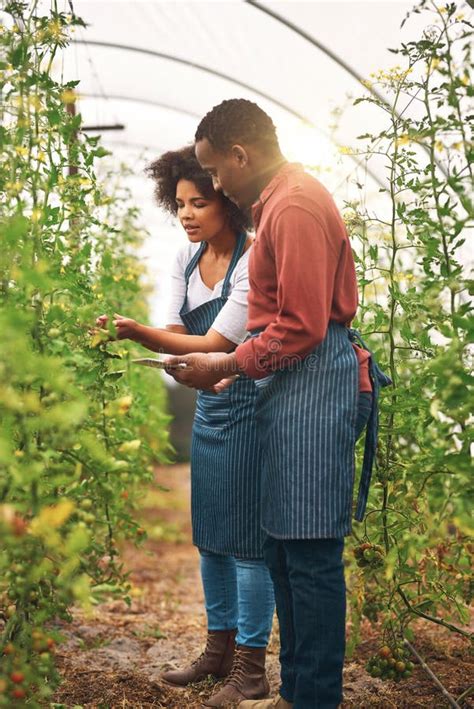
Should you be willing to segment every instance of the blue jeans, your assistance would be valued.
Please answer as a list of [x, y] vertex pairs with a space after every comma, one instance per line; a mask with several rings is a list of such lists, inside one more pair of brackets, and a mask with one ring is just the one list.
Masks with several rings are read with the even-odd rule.
[[[345, 649], [346, 592], [342, 556], [344, 545], [344, 539], [280, 540], [267, 536], [264, 546], [264, 557], [274, 582], [276, 605], [280, 628], [281, 695], [297, 709], [336, 709], [342, 700], [342, 677]], [[355, 436], [360, 436], [369, 418], [372, 404], [372, 393], [360, 393]]]
[[271, 633], [275, 604], [273, 585], [268, 568], [263, 560], [240, 559], [229, 555], [221, 555], [200, 549], [201, 561], [201, 572], [209, 630], [229, 630], [237, 628], [236, 644], [252, 647], [266, 647]]
[[342, 557], [344, 539], [288, 540], [279, 540], [268, 536], [264, 544], [264, 555], [274, 583], [277, 612], [280, 628], [281, 695], [286, 700], [293, 703], [294, 709], [336, 709], [342, 700], [342, 673], [345, 649], [345, 624], [346, 602], [344, 571]]

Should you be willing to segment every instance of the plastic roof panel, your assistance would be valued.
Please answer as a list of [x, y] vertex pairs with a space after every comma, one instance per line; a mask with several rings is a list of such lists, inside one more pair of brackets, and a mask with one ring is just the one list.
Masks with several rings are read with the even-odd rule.
[[[321, 178], [341, 204], [355, 196], [354, 179], [366, 182], [373, 199], [380, 201], [379, 185], [385, 178], [383, 164], [372, 164], [377, 179], [372, 179], [348, 156], [340, 156], [336, 143], [355, 146], [357, 134], [381, 130], [383, 115], [369, 105], [354, 108], [347, 94], [360, 95], [365, 89], [333, 59], [284, 24], [245, 0], [73, 0], [74, 12], [88, 24], [86, 29], [77, 28], [74, 44], [65, 50], [55, 69], [67, 79], [80, 79], [78, 106], [86, 125], [123, 123], [126, 130], [102, 132], [103, 143], [114, 151], [114, 158], [132, 165], [135, 177], [130, 182], [135, 201], [141, 208], [152, 238], [144, 248], [158, 282], [164, 285], [176, 247], [187, 238], [153, 205], [151, 186], [142, 173], [145, 163], [162, 152], [192, 141], [199, 120], [212, 106], [227, 98], [244, 97], [256, 101], [271, 115], [277, 127], [283, 151], [288, 158], [322, 168]], [[399, 26], [413, 2], [300, 2], [295, 0], [261, 1], [261, 5], [299, 27], [365, 77], [376, 70], [398, 63], [387, 48], [418, 35], [422, 19], [415, 15], [401, 32]], [[156, 296], [156, 320], [165, 323], [166, 286]], [[335, 108], [344, 108], [335, 133], [331, 128]], [[132, 46], [141, 52], [102, 46], [95, 43]], [[170, 56], [166, 58], [144, 54], [143, 50]], [[43, 9], [49, 10], [49, 0], [43, 0]], [[69, 3], [64, 0], [64, 10], [69, 12]]]

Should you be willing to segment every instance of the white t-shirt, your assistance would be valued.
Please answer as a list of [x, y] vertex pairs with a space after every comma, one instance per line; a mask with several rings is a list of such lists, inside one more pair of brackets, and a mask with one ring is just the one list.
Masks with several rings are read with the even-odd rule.
[[[241, 257], [237, 263], [231, 276], [227, 295], [228, 299], [211, 326], [224, 337], [238, 345], [242, 343], [249, 335], [246, 328], [247, 320], [247, 299], [249, 287], [248, 276], [248, 261], [251, 246]], [[185, 271], [188, 264], [200, 247], [199, 243], [189, 243], [178, 252], [172, 271], [172, 292], [167, 325], [184, 325], [179, 314], [183, 304], [186, 292]], [[221, 296], [224, 279], [220, 280], [212, 290], [206, 286], [201, 277], [198, 263], [191, 275], [188, 286], [188, 309], [191, 310], [210, 300]]]

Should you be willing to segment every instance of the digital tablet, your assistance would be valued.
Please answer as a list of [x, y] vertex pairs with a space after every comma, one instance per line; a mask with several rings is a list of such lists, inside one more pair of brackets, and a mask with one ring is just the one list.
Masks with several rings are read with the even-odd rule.
[[184, 363], [167, 364], [163, 359], [149, 358], [139, 358], [134, 360], [133, 358], [132, 363], [134, 363], [153, 368], [162, 369], [183, 369], [188, 366]]

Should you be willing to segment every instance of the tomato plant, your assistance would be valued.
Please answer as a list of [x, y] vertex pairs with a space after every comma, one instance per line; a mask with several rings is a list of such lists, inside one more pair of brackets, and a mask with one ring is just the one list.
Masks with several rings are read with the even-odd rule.
[[[471, 76], [472, 27], [454, 2], [441, 6], [425, 0], [415, 9], [428, 15], [423, 37], [405, 44], [394, 52], [401, 65], [372, 75], [366, 86], [380, 89], [387, 101], [372, 93], [357, 100], [363, 107], [368, 103], [384, 116], [386, 126], [379, 134], [360, 136], [365, 145], [356, 153], [386, 166], [387, 188], [381, 190], [387, 206], [374, 215], [362, 188], [360, 200], [347, 205], [346, 220], [354, 243], [362, 298], [358, 325], [390, 375], [394, 385], [383, 392], [377, 465], [366, 519], [355, 530], [356, 544], [351, 582], [355, 628], [361, 612], [373, 622], [381, 621], [387, 646], [396, 649], [404, 638], [413, 639], [412, 621], [422, 619], [443, 626], [467, 638], [468, 607], [472, 599], [471, 569], [474, 547], [470, 533], [469, 479], [472, 469], [472, 411], [469, 394], [472, 383], [472, 282], [468, 280], [466, 239], [473, 224], [473, 138], [469, 120], [469, 105], [473, 94]], [[395, 654], [389, 667], [383, 655], [369, 664], [373, 674], [391, 678], [407, 677], [405, 669], [397, 674]]]
[[97, 163], [107, 154], [98, 140], [81, 132], [81, 116], [73, 110], [77, 82], [62, 83], [52, 76], [53, 61], [81, 19], [59, 12], [54, 1], [49, 15], [37, 15], [37, 3], [7, 2], [0, 39], [2, 108], [0, 184], [3, 208], [0, 223], [2, 259], [0, 265], [0, 420], [0, 707], [27, 700], [32, 707], [49, 698], [58, 679], [53, 656], [59, 638], [52, 621], [69, 618], [72, 603], [90, 604], [104, 592], [127, 595], [127, 576], [118, 557], [118, 546], [124, 537], [140, 541], [146, 536], [132, 514], [143, 482], [152, 480], [153, 463], [166, 460], [168, 445], [164, 390], [156, 373], [129, 364], [133, 347], [128, 344], [108, 346], [108, 333], [90, 334], [98, 314], [122, 312], [146, 321], [147, 314], [140, 264], [134, 254], [144, 233], [120, 183], [110, 190], [111, 179], [97, 177]]

